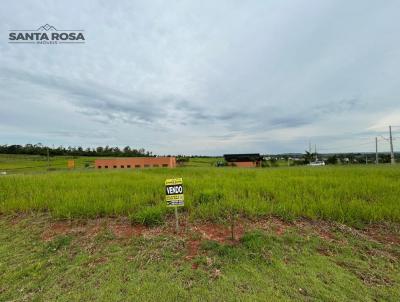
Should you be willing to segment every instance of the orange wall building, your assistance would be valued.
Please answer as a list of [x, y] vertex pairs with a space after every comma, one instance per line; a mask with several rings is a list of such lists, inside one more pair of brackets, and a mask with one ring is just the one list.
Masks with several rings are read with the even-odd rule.
[[225, 154], [224, 157], [225, 161], [227, 162], [228, 166], [233, 166], [247, 168], [260, 167], [261, 165], [262, 159], [263, 159], [261, 155], [257, 153], [254, 153], [250, 154]]
[[120, 169], [151, 168], [161, 167], [176, 168], [176, 157], [130, 157], [128, 158], [119, 158], [103, 159], [99, 159], [95, 160], [95, 167], [98, 169]]
[[246, 161], [244, 162], [235, 162], [231, 164], [234, 166], [246, 168], [253, 168], [258, 167], [260, 166], [259, 162]]

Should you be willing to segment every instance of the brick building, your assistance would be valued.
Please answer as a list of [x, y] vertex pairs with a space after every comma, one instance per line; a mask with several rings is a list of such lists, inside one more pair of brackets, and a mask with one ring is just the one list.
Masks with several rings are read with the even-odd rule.
[[176, 157], [129, 157], [127, 158], [121, 158], [99, 159], [95, 160], [95, 167], [98, 169], [121, 169], [150, 168], [162, 167], [175, 168], [176, 166]]
[[227, 162], [229, 166], [246, 167], [250, 168], [253, 167], [259, 167], [261, 166], [262, 158], [259, 153], [255, 153], [253, 154], [225, 154], [224, 157], [225, 161]]

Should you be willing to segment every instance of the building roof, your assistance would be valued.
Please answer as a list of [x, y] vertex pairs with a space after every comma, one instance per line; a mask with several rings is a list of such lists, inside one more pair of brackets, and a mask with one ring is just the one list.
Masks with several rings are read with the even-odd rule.
[[228, 162], [244, 162], [253, 161], [251, 162], [262, 160], [262, 155], [261, 157], [259, 153], [252, 153], [248, 154], [226, 154], [224, 155], [224, 159]]

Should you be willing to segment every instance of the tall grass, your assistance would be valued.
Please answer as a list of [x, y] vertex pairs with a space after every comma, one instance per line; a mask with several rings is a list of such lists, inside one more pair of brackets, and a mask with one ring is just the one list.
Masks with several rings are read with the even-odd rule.
[[164, 196], [164, 179], [172, 177], [183, 177], [185, 192], [185, 206], [182, 210], [187, 212], [194, 219], [217, 220], [228, 216], [230, 212], [234, 211], [251, 218], [272, 214], [288, 219], [299, 217], [331, 220], [352, 224], [386, 221], [400, 222], [400, 167], [383, 166], [357, 167], [301, 167], [266, 169], [211, 168], [192, 168], [104, 171], [78, 172], [54, 172], [46, 174], [26, 175], [12, 175], [0, 177], [0, 213], [40, 211], [48, 211], [55, 217], [66, 218], [129, 215], [139, 222], [146, 222], [146, 212], [155, 221], [162, 220], [169, 210], [165, 207]]

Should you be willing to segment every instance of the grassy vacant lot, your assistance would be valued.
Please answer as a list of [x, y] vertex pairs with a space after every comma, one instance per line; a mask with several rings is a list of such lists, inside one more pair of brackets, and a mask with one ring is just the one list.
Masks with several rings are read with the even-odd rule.
[[0, 216], [0, 301], [219, 301], [400, 301], [400, 265], [399, 228], [376, 226], [368, 230], [360, 231], [335, 223], [313, 222], [302, 220], [289, 223], [273, 218], [265, 221], [241, 223], [244, 233], [238, 241], [231, 242], [215, 231], [218, 227], [210, 225], [195, 225], [178, 235], [173, 235], [169, 226], [153, 228], [133, 227], [123, 221], [108, 219], [61, 222], [42, 216]]
[[[98, 171], [91, 169], [48, 171], [42, 167], [0, 177], [0, 301], [155, 301], [400, 301], [400, 166], [294, 167], [255, 169], [215, 168], [208, 162], [195, 161], [194, 165], [173, 169], [118, 170]], [[174, 235], [172, 211], [164, 206], [164, 180], [171, 177], [183, 177], [185, 189], [185, 207], [181, 209], [181, 232]], [[235, 240], [230, 240], [229, 219], [234, 213], [237, 218], [235, 224]], [[8, 164], [10, 168], [25, 165], [16, 159], [12, 164], [9, 157], [0, 162], [0, 170]], [[54, 161], [66, 162], [66, 158], [55, 158]], [[80, 161], [82, 168], [87, 157]]]
[[66, 218], [110, 216], [130, 216], [134, 222], [149, 224], [162, 223], [169, 212], [164, 203], [164, 179], [171, 177], [184, 177], [186, 203], [183, 210], [192, 219], [199, 219], [213, 221], [223, 219], [233, 212], [251, 218], [273, 214], [289, 220], [298, 217], [336, 221], [353, 225], [360, 225], [372, 222], [400, 222], [400, 167], [383, 166], [377, 167], [371, 165], [360, 167], [298, 167], [267, 169], [207, 168], [188, 167], [173, 169], [163, 169], [67, 172], [54, 172], [43, 174], [0, 176], [0, 213], [25, 212], [49, 212], [55, 217]]

